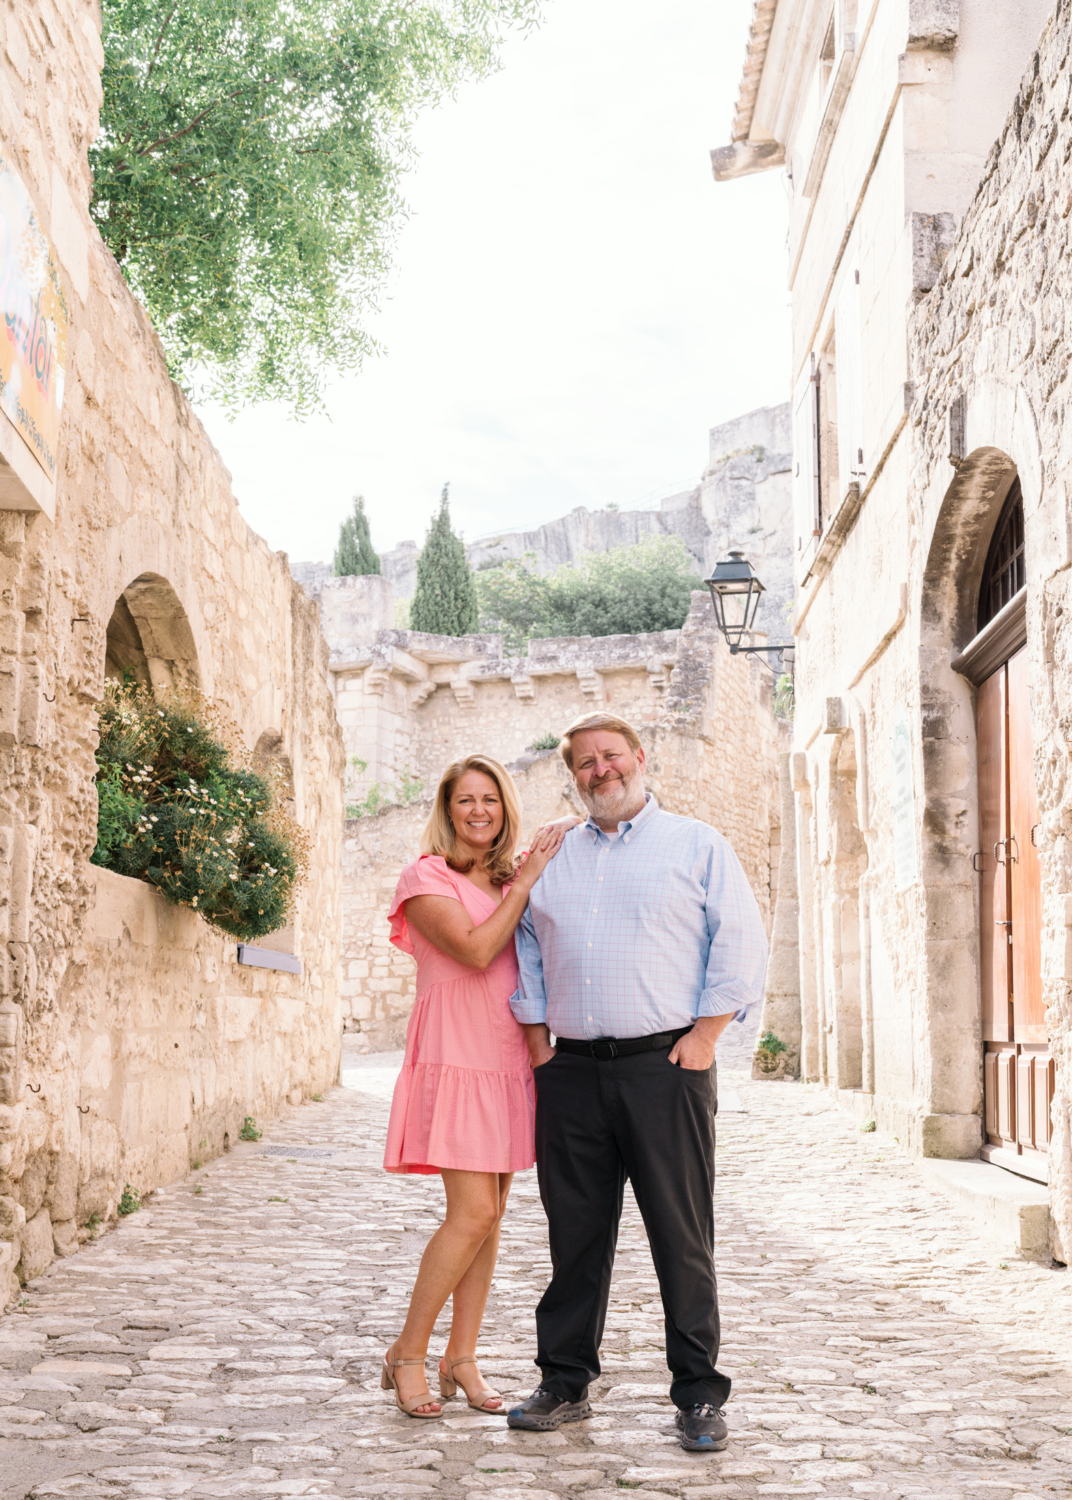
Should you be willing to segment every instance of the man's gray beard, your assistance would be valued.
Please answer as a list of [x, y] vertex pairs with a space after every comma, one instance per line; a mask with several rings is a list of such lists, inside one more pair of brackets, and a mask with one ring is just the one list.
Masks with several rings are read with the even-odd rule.
[[593, 818], [620, 821], [644, 802], [643, 771], [638, 765], [630, 777], [615, 785], [619, 788], [616, 795], [606, 793], [594, 794], [578, 786], [578, 794]]

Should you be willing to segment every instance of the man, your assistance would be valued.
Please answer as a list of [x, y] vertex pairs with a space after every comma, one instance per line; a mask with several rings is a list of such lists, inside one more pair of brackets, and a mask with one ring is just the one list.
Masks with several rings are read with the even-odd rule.
[[516, 934], [520, 985], [510, 1004], [526, 1031], [537, 1090], [536, 1148], [539, 1185], [548, 1220], [553, 1275], [536, 1313], [541, 1385], [507, 1416], [511, 1427], [544, 1432], [589, 1416], [588, 1385], [597, 1375], [625, 1178], [629, 1178], [645, 1224], [662, 1295], [668, 1361], [681, 1445], [692, 1451], [724, 1448], [728, 1434], [722, 1414], [731, 1382], [715, 1368], [720, 1334], [713, 1252], [715, 1045], [726, 1024], [760, 998], [768, 946], [754, 897], [729, 843], [704, 822], [664, 813], [643, 786], [644, 752], [634, 728], [611, 714], [589, 714], [567, 728], [559, 747], [590, 817], [571, 831], [536, 887]]

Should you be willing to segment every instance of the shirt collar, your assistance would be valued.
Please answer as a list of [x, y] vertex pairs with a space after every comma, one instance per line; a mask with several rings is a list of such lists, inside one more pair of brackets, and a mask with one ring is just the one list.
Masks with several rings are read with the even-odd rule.
[[[624, 835], [643, 823], [660, 809], [654, 796], [648, 791], [644, 807], [631, 819], [617, 824], [619, 835]], [[592, 831], [598, 839], [609, 837], [598, 826], [590, 815], [584, 826], [587, 830]]]

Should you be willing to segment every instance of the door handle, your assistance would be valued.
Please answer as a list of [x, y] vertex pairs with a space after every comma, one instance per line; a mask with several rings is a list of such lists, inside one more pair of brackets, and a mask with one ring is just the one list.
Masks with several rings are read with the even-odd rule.
[[1002, 925], [1008, 927], [1012, 926], [1011, 920], [996, 919], [994, 925]]
[[972, 857], [972, 868], [977, 873], [983, 873], [982, 865], [977, 861], [981, 861], [984, 857], [983, 851], [977, 851]]
[[1011, 835], [1003, 841], [1006, 847], [1007, 856], [1012, 863], [1019, 862], [1018, 847], [1015, 835]]
[[1038, 848], [1036, 837], [1036, 833], [1041, 824], [1037, 823], [1032, 826], [1030, 833], [1030, 842], [1033, 847]]
[[[1009, 862], [1018, 862], [1018, 853], [1009, 850], [1009, 844], [1013, 845], [1015, 851], [1016, 842], [1015, 837], [1011, 835], [1006, 838], [998, 841], [994, 844], [994, 856], [997, 864], [1004, 865]], [[999, 857], [998, 850], [1005, 849], [1006, 858]]]

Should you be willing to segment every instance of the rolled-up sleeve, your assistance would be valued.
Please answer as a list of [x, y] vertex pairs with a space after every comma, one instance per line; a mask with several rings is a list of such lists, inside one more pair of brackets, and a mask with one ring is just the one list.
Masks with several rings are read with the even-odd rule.
[[526, 910], [515, 932], [515, 942], [519, 975], [518, 988], [510, 999], [511, 1011], [520, 1025], [545, 1023], [547, 1006], [541, 950], [534, 931], [531, 904]]
[[698, 1009], [699, 1016], [734, 1015], [737, 1020], [744, 1020], [749, 1007], [762, 999], [768, 952], [768, 945], [758, 905], [735, 853], [727, 841], [721, 838], [711, 849], [708, 869], [706, 909], [710, 946], [706, 967], [705, 982]]

